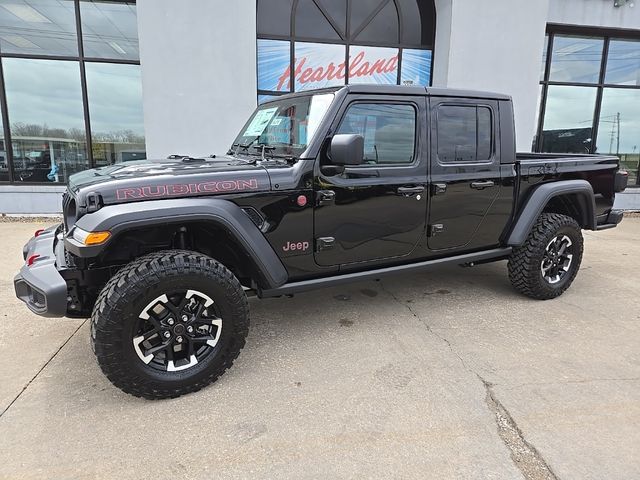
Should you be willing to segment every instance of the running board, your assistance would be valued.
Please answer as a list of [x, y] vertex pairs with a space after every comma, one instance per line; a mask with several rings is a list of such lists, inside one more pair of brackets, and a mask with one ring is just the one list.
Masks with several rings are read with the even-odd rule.
[[409, 264], [351, 273], [296, 282], [287, 283], [279, 287], [258, 292], [259, 297], [266, 298], [292, 294], [364, 280], [378, 279], [393, 274], [427, 270], [444, 265], [457, 264], [469, 264], [504, 259], [511, 254], [512, 248], [507, 247], [466, 254]]

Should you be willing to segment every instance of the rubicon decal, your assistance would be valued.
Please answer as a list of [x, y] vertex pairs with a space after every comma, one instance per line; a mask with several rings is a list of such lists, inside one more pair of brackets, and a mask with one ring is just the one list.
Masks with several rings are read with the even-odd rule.
[[215, 181], [185, 184], [170, 184], [123, 188], [116, 190], [116, 198], [119, 200], [152, 198], [182, 196], [192, 195], [200, 193], [204, 194], [209, 193], [224, 193], [258, 189], [258, 183], [257, 179], [248, 179], [246, 180], [233, 180]]

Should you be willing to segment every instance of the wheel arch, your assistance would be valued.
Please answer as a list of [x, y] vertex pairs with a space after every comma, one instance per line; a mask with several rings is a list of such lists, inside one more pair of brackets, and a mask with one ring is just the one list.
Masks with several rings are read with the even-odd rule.
[[521, 246], [525, 241], [540, 214], [544, 212], [564, 214], [574, 218], [583, 229], [596, 230], [595, 198], [592, 186], [585, 180], [564, 180], [562, 181], [546, 183], [538, 186], [531, 192], [517, 216], [508, 236], [507, 244], [511, 246]]
[[[223, 265], [225, 260], [233, 257], [249, 269], [251, 278], [262, 288], [273, 288], [284, 284], [288, 277], [286, 269], [262, 233], [242, 209], [228, 200], [216, 199], [172, 199], [170, 200], [157, 200], [107, 206], [94, 213], [82, 217], [76, 222], [76, 226], [86, 231], [110, 231], [112, 236], [105, 244], [88, 247], [77, 243], [69, 234], [65, 240], [65, 245], [70, 252], [81, 258], [93, 258], [107, 255], [121, 247], [124, 239], [139, 236], [144, 232], [157, 232], [160, 241], [184, 228], [197, 227], [199, 236], [196, 240], [198, 245], [210, 247], [193, 250], [213, 256], [214, 246], [210, 239], [220, 240], [217, 244], [218, 252], [224, 258], [217, 258]], [[158, 249], [166, 248], [159, 245]]]

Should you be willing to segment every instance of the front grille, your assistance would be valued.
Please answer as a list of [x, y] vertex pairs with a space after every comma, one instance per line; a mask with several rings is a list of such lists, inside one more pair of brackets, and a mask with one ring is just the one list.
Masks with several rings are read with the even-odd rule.
[[65, 235], [71, 227], [75, 224], [76, 218], [76, 202], [73, 196], [72, 196], [67, 189], [63, 194], [62, 202], [63, 220]]

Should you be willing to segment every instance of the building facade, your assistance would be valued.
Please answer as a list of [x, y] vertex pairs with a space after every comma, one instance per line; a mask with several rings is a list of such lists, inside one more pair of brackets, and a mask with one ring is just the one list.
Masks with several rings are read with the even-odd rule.
[[[0, 214], [44, 214], [60, 212], [60, 194], [69, 175], [83, 169], [147, 158], [162, 158], [171, 154], [204, 155], [226, 151], [244, 121], [259, 102], [285, 93], [348, 83], [390, 83], [487, 90], [510, 94], [514, 100], [518, 149], [522, 151], [616, 153], [631, 174], [631, 183], [638, 184], [638, 163], [640, 159], [640, 9], [629, 0], [339, 0], [188, 0], [105, 1], [101, 0], [0, 0]], [[640, 208], [640, 189], [630, 189], [621, 200], [627, 207]]]

